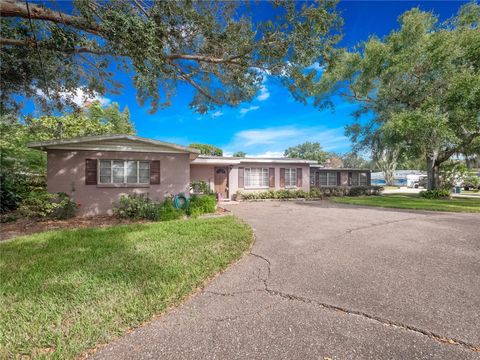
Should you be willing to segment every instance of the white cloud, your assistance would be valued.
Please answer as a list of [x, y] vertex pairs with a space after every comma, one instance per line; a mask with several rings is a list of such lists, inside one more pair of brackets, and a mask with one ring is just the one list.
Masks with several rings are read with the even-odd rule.
[[230, 143], [222, 147], [225, 151], [234, 151], [240, 148], [252, 157], [279, 157], [283, 156], [283, 152], [289, 147], [298, 145], [306, 141], [315, 142], [319, 142], [325, 151], [346, 151], [350, 146], [350, 141], [344, 135], [344, 128], [340, 128], [328, 129], [321, 126], [308, 126], [293, 125], [289, 126], [242, 130], [236, 133]]
[[258, 97], [257, 96], [257, 100], [262, 101], [263, 101], [267, 100], [270, 96], [270, 94], [267, 87], [265, 85], [261, 85], [263, 86], [260, 89], [260, 93]]
[[236, 139], [242, 142], [247, 146], [271, 144], [283, 139], [291, 137], [298, 136], [299, 134], [298, 130], [291, 128], [268, 128], [266, 129], [260, 129], [244, 130], [239, 132], [235, 135]]
[[211, 114], [212, 118], [216, 118], [220, 116], [224, 115], [224, 113], [220, 111], [217, 111]]
[[247, 108], [241, 108], [239, 112], [242, 117], [246, 115], [248, 112], [257, 110], [261, 107], [257, 106], [251, 106]]
[[317, 61], [305, 69], [311, 70], [315, 70], [321, 72], [323, 72], [325, 69], [325, 67], [320, 65]]
[[280, 151], [267, 151], [265, 152], [253, 155], [248, 155], [247, 153], [246, 157], [257, 158], [273, 158], [284, 157], [284, 152]]
[[[67, 91], [58, 93], [62, 99], [69, 98], [73, 103], [80, 107], [83, 107], [85, 103], [98, 100], [103, 107], [111, 103], [111, 99], [101, 96], [96, 93], [92, 96], [88, 94], [81, 88], [77, 88], [77, 89], [71, 92], [67, 92]], [[42, 97], [47, 98], [47, 96], [41, 89], [37, 89], [37, 94]]]

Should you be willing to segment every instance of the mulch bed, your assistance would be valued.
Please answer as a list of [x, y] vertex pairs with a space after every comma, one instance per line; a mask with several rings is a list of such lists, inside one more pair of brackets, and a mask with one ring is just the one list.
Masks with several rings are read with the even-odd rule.
[[26, 219], [19, 219], [14, 222], [0, 224], [0, 240], [5, 240], [16, 237], [30, 234], [52, 230], [78, 228], [101, 227], [123, 224], [144, 223], [147, 221], [138, 221], [119, 219], [112, 216], [97, 216], [93, 217], [77, 217], [66, 220], [59, 220], [37, 221]]
[[[33, 221], [29, 219], [21, 218], [14, 222], [0, 224], [0, 241], [9, 239], [20, 236], [52, 230], [82, 228], [101, 227], [124, 224], [147, 223], [150, 221], [142, 220], [137, 220], [119, 219], [113, 216], [101, 215], [97, 216], [91, 217], [76, 217], [71, 219], [63, 220]], [[225, 208], [218, 207], [216, 213], [208, 215], [224, 215], [229, 212]]]

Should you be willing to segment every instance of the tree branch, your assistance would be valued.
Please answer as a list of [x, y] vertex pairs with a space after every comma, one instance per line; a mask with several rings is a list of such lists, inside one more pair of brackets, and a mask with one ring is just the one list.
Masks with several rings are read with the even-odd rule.
[[139, 8], [142, 13], [146, 16], [148, 17], [150, 16], [149, 14], [137, 0], [133, 0], [133, 2], [137, 8]]
[[33, 48], [37, 46], [51, 50], [56, 51], [68, 53], [89, 53], [97, 55], [106, 55], [107, 52], [99, 50], [93, 49], [83, 46], [84, 47], [64, 48], [59, 48], [52, 45], [44, 41], [37, 41], [37, 42], [33, 39], [16, 39], [0, 38], [0, 46], [8, 46], [6, 45], [15, 46], [21, 46], [26, 47]]
[[70, 15], [44, 8], [38, 5], [32, 4], [30, 6], [30, 16], [26, 5], [15, 0], [0, 0], [0, 17], [16, 17], [28, 19], [29, 18], [36, 20], [50, 21], [55, 23], [59, 23], [75, 27], [82, 30], [98, 36], [101, 34], [101, 29], [99, 25], [88, 21], [82, 17]]
[[237, 56], [229, 58], [220, 58], [209, 56], [200, 55], [180, 54], [170, 54], [172, 55], [167, 55], [166, 58], [170, 60], [191, 60], [199, 62], [204, 62], [220, 64], [224, 63], [228, 64], [241, 65], [238, 61], [234, 61], [240, 57], [238, 56]]
[[176, 64], [172, 62], [169, 63], [180, 73], [180, 77], [185, 81], [186, 81], [190, 84], [196, 89], [203, 95], [210, 100], [218, 105], [224, 105], [219, 101], [215, 98], [209, 93], [201, 87], [187, 74]]

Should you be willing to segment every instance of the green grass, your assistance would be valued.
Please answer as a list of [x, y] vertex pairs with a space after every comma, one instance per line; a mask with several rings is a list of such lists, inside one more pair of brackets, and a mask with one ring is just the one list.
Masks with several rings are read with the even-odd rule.
[[210, 277], [225, 268], [249, 248], [252, 240], [252, 233], [249, 227], [236, 218], [228, 216], [219, 218], [183, 220], [149, 224], [142, 224], [90, 229], [53, 231], [27, 236], [0, 244], [0, 289], [1, 293], [0, 320], [0, 358], [14, 358], [23, 355], [36, 358], [52, 358], [59, 359], [72, 358], [123, 333], [128, 329], [139, 325], [173, 305], [177, 305]]
[[461, 194], [476, 195], [480, 196], [480, 190], [463, 190], [462, 189]]
[[439, 211], [462, 212], [480, 212], [480, 200], [473, 198], [453, 198], [450, 200], [435, 200], [422, 198], [415, 194], [402, 195], [398, 194], [388, 194], [390, 195], [374, 196], [344, 197], [331, 198], [332, 201], [339, 203], [345, 203], [357, 205], [372, 206], [407, 209], [426, 210]]

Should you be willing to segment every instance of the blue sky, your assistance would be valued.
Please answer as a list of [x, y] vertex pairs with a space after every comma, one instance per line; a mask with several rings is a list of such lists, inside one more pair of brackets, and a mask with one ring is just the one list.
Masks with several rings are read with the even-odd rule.
[[[148, 107], [142, 107], [135, 101], [135, 90], [131, 85], [128, 77], [123, 75], [120, 78], [125, 88], [120, 95], [106, 94], [106, 101], [117, 101], [122, 108], [127, 104], [131, 112], [131, 117], [137, 129], [138, 135], [151, 138], [187, 145], [193, 142], [208, 143], [221, 147], [227, 155], [240, 150], [252, 156], [280, 156], [287, 147], [296, 145], [305, 141], [318, 141], [327, 151], [344, 152], [350, 151], [350, 141], [344, 137], [344, 126], [352, 121], [351, 113], [354, 109], [354, 105], [338, 98], [333, 114], [330, 110], [321, 111], [294, 101], [286, 90], [273, 79], [267, 79], [262, 90], [252, 102], [243, 104], [236, 108], [223, 107], [207, 115], [201, 116], [193, 112], [188, 106], [192, 91], [186, 86], [179, 87], [177, 96], [173, 98], [171, 107], [153, 114], [148, 114]], [[443, 20], [454, 15], [463, 2], [439, 1], [340, 1], [339, 8], [343, 15], [345, 23], [343, 29], [344, 37], [340, 45], [350, 47], [374, 34], [381, 37], [397, 27], [397, 19], [400, 14], [413, 7], [418, 6], [423, 10], [433, 10]]]

